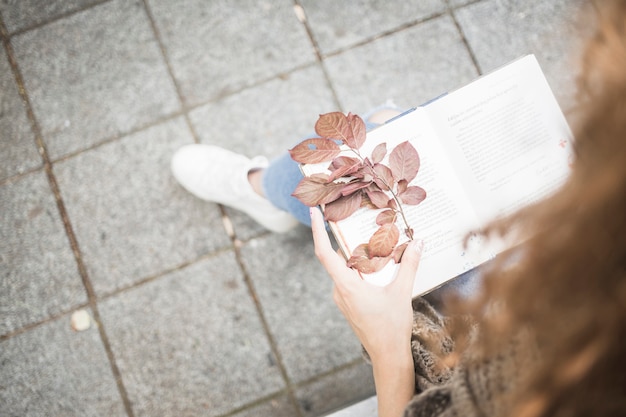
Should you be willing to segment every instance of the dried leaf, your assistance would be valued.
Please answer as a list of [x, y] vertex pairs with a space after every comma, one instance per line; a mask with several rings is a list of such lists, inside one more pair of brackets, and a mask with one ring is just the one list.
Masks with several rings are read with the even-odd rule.
[[315, 130], [317, 134], [323, 138], [339, 140], [345, 144], [353, 142], [353, 132], [347, 117], [342, 112], [332, 112], [320, 115], [315, 125]]
[[383, 160], [386, 155], [387, 151], [386, 147], [386, 143], [381, 143], [375, 147], [372, 153], [371, 161], [375, 164], [379, 163]]
[[408, 185], [408, 182], [405, 180], [400, 180], [397, 185], [397, 194], [400, 194], [407, 190]]
[[389, 165], [396, 181], [405, 180], [410, 183], [416, 176], [420, 167], [420, 160], [419, 155], [413, 146], [407, 141], [405, 141], [397, 146], [391, 153], [389, 159]]
[[304, 177], [299, 183], [292, 195], [306, 205], [312, 207], [322, 204], [327, 204], [335, 200], [341, 196], [341, 192], [345, 185], [344, 183], [329, 183], [322, 177]]
[[394, 178], [392, 172], [389, 167], [379, 163], [374, 165], [373, 170], [375, 174], [374, 181], [382, 190], [386, 191], [390, 190], [393, 186], [394, 182]]
[[356, 269], [362, 273], [368, 274], [380, 271], [389, 261], [391, 257], [369, 257], [369, 248], [367, 244], [360, 244], [354, 251], [352, 255], [347, 262], [347, 266]]
[[409, 205], [416, 205], [422, 202], [426, 197], [426, 191], [422, 188], [418, 186], [410, 186], [403, 192], [398, 196], [403, 203]]
[[353, 214], [361, 206], [362, 194], [360, 193], [355, 193], [348, 196], [343, 196], [332, 202], [325, 205], [324, 209], [324, 213], [326, 220], [335, 222], [346, 218]]
[[384, 192], [377, 190], [372, 190], [371, 187], [365, 190], [371, 202], [378, 208], [387, 208], [389, 198]]
[[359, 149], [364, 143], [366, 139], [366, 126], [363, 120], [357, 115], [350, 113], [347, 116], [348, 122], [351, 128], [352, 132], [352, 141], [345, 143], [350, 147], [355, 149]]
[[371, 201], [367, 193], [366, 193], [362, 195], [362, 198], [361, 207], [374, 210], [378, 209]]
[[331, 160], [337, 156], [340, 152], [339, 146], [331, 140], [320, 138], [311, 138], [301, 142], [293, 148], [289, 150], [292, 159], [297, 162], [302, 163], [318, 163]]
[[397, 213], [393, 210], [385, 210], [381, 212], [377, 216], [376, 220], [376, 224], [380, 226], [390, 223], [395, 223], [396, 217], [397, 217]]
[[372, 236], [369, 241], [369, 253], [370, 257], [386, 257], [390, 255], [398, 242], [400, 233], [399, 230], [395, 224], [383, 224]]
[[361, 161], [359, 159], [350, 157], [343, 156], [339, 156], [333, 160], [329, 168], [332, 173], [330, 177], [330, 181], [334, 181], [334, 180], [343, 176], [348, 176], [357, 172], [362, 165]]
[[414, 230], [411, 228], [405, 228], [404, 232], [407, 237], [411, 240], [413, 240], [414, 236]]
[[407, 247], [409, 242], [406, 242], [398, 246], [393, 250], [392, 257], [395, 263], [400, 263], [403, 255]]
[[359, 180], [354, 180], [346, 184], [342, 190], [342, 195], [345, 196], [349, 195], [364, 188], [368, 187], [371, 183], [372, 182], [367, 182]]

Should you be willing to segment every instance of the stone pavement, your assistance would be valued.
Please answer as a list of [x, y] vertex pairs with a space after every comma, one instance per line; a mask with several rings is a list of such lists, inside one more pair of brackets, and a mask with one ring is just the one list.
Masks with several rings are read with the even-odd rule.
[[[55, 0], [0, 0], [0, 213], [0, 416], [319, 416], [373, 395], [374, 389], [369, 367], [361, 360], [359, 344], [331, 301], [331, 282], [314, 258], [309, 231], [304, 226], [284, 235], [269, 234], [243, 214], [193, 198], [177, 185], [169, 173], [169, 158], [180, 145], [193, 142], [217, 144], [249, 155], [277, 156], [312, 129], [318, 114], [339, 109], [361, 113], [391, 97], [402, 108], [417, 105], [526, 53], [535, 53], [564, 109], [571, 103], [574, 68], [569, 59], [580, 21], [584, 28], [592, 10], [587, 0], [404, 0], [398, 1], [270, 0]], [[69, 318], [76, 310], [86, 310], [94, 322], [88, 330], [72, 331]]]

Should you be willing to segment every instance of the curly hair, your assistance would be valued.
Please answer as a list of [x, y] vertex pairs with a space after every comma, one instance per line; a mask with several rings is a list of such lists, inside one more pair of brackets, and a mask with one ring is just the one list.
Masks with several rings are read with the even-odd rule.
[[486, 236], [508, 236], [521, 231], [527, 239], [520, 248], [502, 256], [495, 266], [485, 271], [483, 294], [471, 307], [472, 313], [482, 318], [479, 341], [483, 354], [493, 354], [523, 329], [539, 353], [533, 369], [526, 369], [510, 399], [509, 416], [626, 416], [626, 1], [603, 1], [598, 11], [599, 21], [595, 34], [585, 49], [580, 80], [580, 120], [574, 128], [574, 160], [570, 176], [561, 189], [548, 198], [505, 219], [496, 221], [483, 231]]

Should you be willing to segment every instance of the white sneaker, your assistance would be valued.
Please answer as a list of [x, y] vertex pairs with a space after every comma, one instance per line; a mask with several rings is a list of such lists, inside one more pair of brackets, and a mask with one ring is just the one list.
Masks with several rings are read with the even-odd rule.
[[187, 190], [198, 198], [232, 207], [245, 213], [269, 230], [279, 233], [285, 232], [295, 227], [299, 223], [292, 215], [275, 207], [266, 199], [257, 194], [252, 188], [248, 180], [248, 171], [269, 166], [266, 157], [257, 157], [250, 159], [244, 156], [216, 146], [197, 144], [182, 146], [174, 155], [171, 162], [171, 170], [177, 181]]

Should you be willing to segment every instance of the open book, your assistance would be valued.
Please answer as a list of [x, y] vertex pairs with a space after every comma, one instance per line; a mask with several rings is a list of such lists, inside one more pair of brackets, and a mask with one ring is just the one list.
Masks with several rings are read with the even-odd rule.
[[[451, 279], [491, 259], [504, 247], [487, 247], [471, 237], [468, 249], [464, 249], [463, 241], [467, 234], [499, 216], [504, 215], [546, 196], [563, 183], [569, 172], [571, 132], [534, 56], [528, 55], [435, 100], [408, 112], [369, 132], [361, 151], [368, 156], [377, 144], [385, 142], [389, 150], [407, 140], [417, 149], [421, 162], [420, 171], [412, 183], [426, 190], [427, 198], [417, 206], [404, 206], [405, 213], [416, 237], [423, 239], [425, 246], [413, 292], [414, 297], [429, 292]], [[346, 219], [328, 223], [347, 258], [358, 245], [367, 242], [377, 228], [375, 218], [380, 210], [362, 208]], [[363, 276], [367, 280], [383, 286], [394, 278], [398, 265], [391, 262], [379, 272]], [[304, 176], [326, 170], [328, 164], [302, 165]]]

